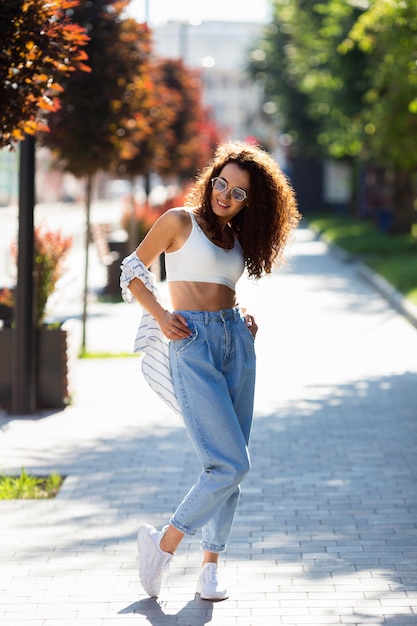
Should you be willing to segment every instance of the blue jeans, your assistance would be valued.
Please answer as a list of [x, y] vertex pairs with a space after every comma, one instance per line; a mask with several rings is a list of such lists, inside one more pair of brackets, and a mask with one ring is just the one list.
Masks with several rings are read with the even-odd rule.
[[226, 548], [240, 494], [240, 483], [250, 469], [248, 445], [252, 421], [256, 362], [253, 338], [238, 308], [215, 312], [197, 311], [176, 311], [186, 319], [192, 335], [188, 339], [170, 341], [170, 364], [175, 390], [187, 430], [202, 465], [202, 471], [194, 485], [182, 501], [170, 521], [173, 526], [185, 534], [194, 535], [197, 529], [202, 529], [202, 549], [216, 553], [223, 552]]

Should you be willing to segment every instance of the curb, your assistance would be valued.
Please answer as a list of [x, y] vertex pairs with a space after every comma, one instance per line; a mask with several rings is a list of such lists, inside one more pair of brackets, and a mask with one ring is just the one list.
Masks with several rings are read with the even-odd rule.
[[361, 261], [357, 260], [355, 256], [336, 245], [327, 241], [320, 231], [310, 226], [308, 226], [319, 240], [326, 245], [330, 253], [343, 262], [354, 264], [358, 274], [372, 285], [390, 304], [394, 308], [399, 312], [417, 329], [417, 306], [405, 297], [397, 290], [384, 278], [372, 270]]
[[372, 270], [361, 262], [357, 262], [356, 268], [360, 276], [364, 278], [373, 285], [380, 294], [385, 297], [387, 301], [409, 321], [413, 326], [417, 328], [417, 306], [405, 297], [399, 292], [384, 278]]

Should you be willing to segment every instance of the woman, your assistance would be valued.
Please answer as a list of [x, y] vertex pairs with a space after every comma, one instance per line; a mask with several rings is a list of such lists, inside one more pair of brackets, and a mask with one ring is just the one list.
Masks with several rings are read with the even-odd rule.
[[[254, 342], [257, 326], [252, 315], [241, 312], [237, 305], [235, 287], [245, 268], [249, 276], [256, 278], [271, 272], [274, 263], [281, 260], [284, 247], [299, 218], [294, 194], [287, 180], [270, 155], [254, 145], [238, 142], [225, 142], [218, 147], [212, 163], [205, 168], [189, 194], [186, 207], [171, 209], [161, 216], [132, 255], [124, 260], [122, 278], [133, 296], [157, 324], [164, 342], [169, 341], [169, 366], [175, 396], [188, 433], [202, 465], [202, 472], [166, 526], [159, 532], [148, 524], [140, 528], [138, 538], [140, 579], [146, 592], [153, 597], [159, 596], [163, 576], [185, 534], [192, 535], [201, 528], [204, 555], [196, 590], [204, 600], [224, 600], [228, 592], [220, 587], [217, 574], [218, 557], [226, 548], [240, 494], [240, 484], [250, 467], [248, 444], [252, 421], [255, 375], [255, 359]], [[173, 311], [166, 310], [143, 272], [165, 251], [167, 278]], [[129, 264], [136, 269], [123, 275]]]

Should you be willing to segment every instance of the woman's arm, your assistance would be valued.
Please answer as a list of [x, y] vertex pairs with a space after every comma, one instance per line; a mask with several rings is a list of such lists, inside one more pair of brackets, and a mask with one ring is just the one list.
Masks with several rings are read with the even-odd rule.
[[[183, 238], [183, 229], [184, 221], [182, 216], [183, 210], [174, 209], [167, 212], [160, 217], [143, 240], [136, 249], [136, 254], [145, 266], [149, 267], [159, 256], [163, 252], [170, 248]], [[184, 318], [165, 309], [139, 278], [133, 278], [129, 285], [129, 290], [137, 302], [156, 319], [164, 335], [170, 339], [178, 339], [188, 337], [190, 333]]]
[[180, 315], [171, 312], [163, 307], [152, 293], [151, 293], [140, 279], [135, 277], [129, 285], [129, 289], [135, 299], [150, 315], [156, 319], [164, 335], [169, 339], [181, 339], [190, 336], [190, 331], [184, 318]]
[[155, 223], [142, 241], [136, 249], [136, 253], [146, 267], [150, 267], [153, 262], [164, 252], [169, 252], [179, 248], [187, 237], [191, 227], [190, 219], [185, 210], [181, 208], [171, 209], [164, 213]]

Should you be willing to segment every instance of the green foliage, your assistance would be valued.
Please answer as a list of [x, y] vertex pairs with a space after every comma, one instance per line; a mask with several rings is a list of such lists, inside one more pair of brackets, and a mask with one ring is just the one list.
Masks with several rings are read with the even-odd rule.
[[275, 118], [278, 127], [291, 138], [293, 151], [313, 154], [321, 151], [316, 141], [319, 130], [316, 122], [308, 113], [308, 98], [298, 86], [299, 76], [302, 70], [298, 63], [298, 57], [294, 41], [294, 28], [293, 19], [295, 8], [293, 3], [274, 2], [273, 22], [265, 27], [263, 38], [258, 43], [258, 47], [252, 51], [249, 66], [249, 71], [253, 78], [263, 86], [266, 97], [272, 105], [272, 110], [276, 112], [270, 115]]
[[57, 473], [53, 473], [46, 477], [37, 477], [32, 475], [28, 475], [26, 471], [22, 469], [20, 476], [14, 476], [0, 475], [0, 500], [23, 499], [36, 499], [51, 498], [55, 497], [63, 483], [64, 478]]
[[281, 128], [292, 137], [293, 144], [292, 151], [302, 153], [329, 154], [336, 157], [357, 155], [361, 150], [360, 129], [356, 119], [362, 105], [362, 96], [366, 87], [368, 66], [366, 56], [363, 52], [353, 48], [344, 55], [337, 53], [338, 46], [344, 41], [360, 12], [355, 3], [338, 0], [300, 2], [296, 0], [275, 0], [273, 24], [266, 26], [264, 38], [259, 44], [260, 51], [254, 51], [250, 65], [252, 75], [261, 80], [266, 76], [265, 85], [267, 96], [278, 104], [278, 122]]
[[395, 255], [376, 255], [368, 260], [367, 263], [374, 271], [381, 275], [400, 292], [406, 296], [412, 302], [417, 305], [417, 252], [399, 252]]
[[273, 24], [267, 27], [262, 41], [252, 55], [250, 70], [255, 77], [264, 78], [267, 96], [278, 101], [279, 122], [302, 149], [314, 147], [335, 158], [359, 156], [376, 159], [379, 164], [388, 164], [410, 171], [417, 166], [417, 153], [415, 149], [415, 137], [417, 133], [417, 6], [415, 2], [400, 0], [373, 0], [366, 2], [335, 0], [301, 2], [297, 0], [275, 0]]
[[340, 48], [342, 54], [352, 46], [364, 52], [372, 62], [372, 68], [363, 102], [361, 119], [364, 131], [364, 145], [370, 157], [377, 157], [380, 163], [392, 163], [405, 170], [413, 170], [417, 165], [417, 156], [415, 148], [415, 139], [417, 129], [417, 4], [410, 0], [373, 0], [358, 19]]
[[331, 215], [312, 218], [309, 222], [329, 241], [337, 244], [352, 254], [367, 255], [377, 253], [381, 255], [408, 251], [413, 251], [417, 254], [417, 242], [411, 234], [407, 235], [388, 235], [378, 230], [373, 222], [363, 219], [358, 219], [345, 215]]
[[376, 226], [370, 221], [357, 219], [347, 215], [330, 215], [310, 216], [308, 220], [310, 226], [321, 234], [326, 241], [337, 245], [351, 254], [358, 257], [376, 272], [382, 276], [400, 292], [417, 305], [417, 237], [412, 234], [398, 235], [389, 235], [378, 230]]
[[273, 23], [267, 26], [257, 49], [253, 51], [249, 69], [252, 75], [263, 82], [267, 98], [277, 105], [277, 125], [290, 136], [291, 154], [311, 154], [340, 159], [357, 159], [388, 169], [393, 175], [393, 232], [409, 232], [416, 216], [413, 207], [416, 194], [412, 176], [417, 167], [417, 151], [415, 147], [417, 132], [417, 3], [409, 0], [274, 0]]
[[79, 358], [84, 359], [106, 359], [123, 358], [127, 358], [138, 357], [138, 353], [130, 353], [122, 352], [118, 353], [100, 352], [91, 352], [84, 350], [79, 353]]

